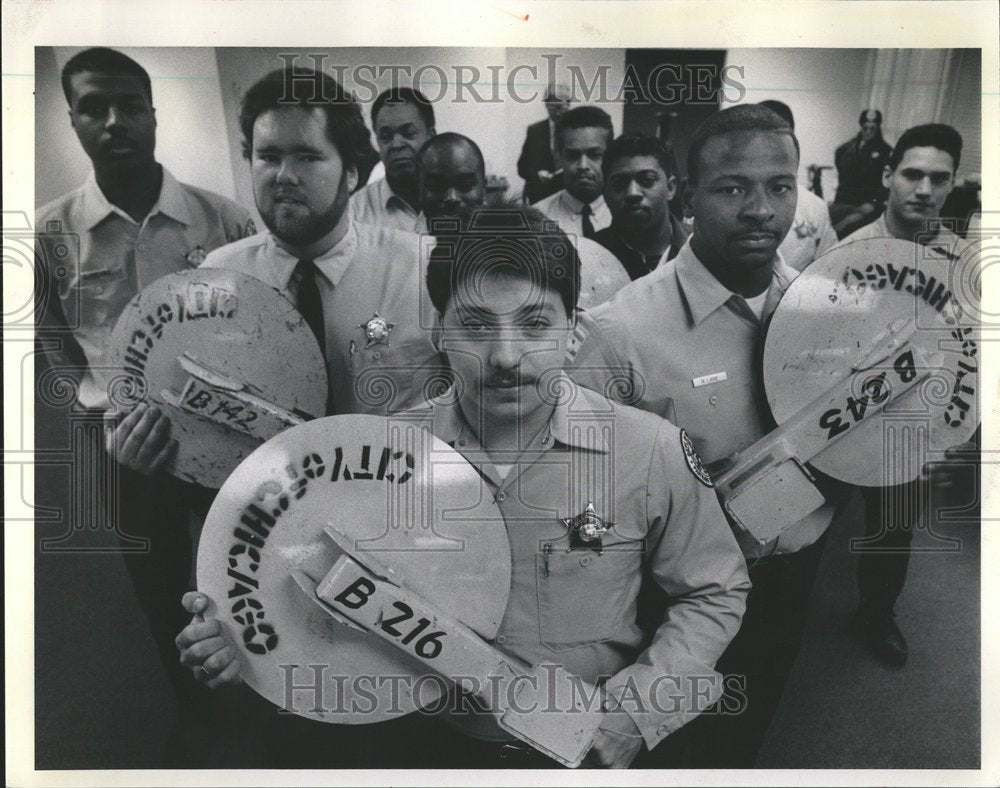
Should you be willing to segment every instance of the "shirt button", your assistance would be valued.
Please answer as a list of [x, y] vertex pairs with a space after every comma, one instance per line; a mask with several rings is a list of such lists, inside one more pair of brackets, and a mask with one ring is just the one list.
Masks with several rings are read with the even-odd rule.
[[589, 556], [585, 556], [580, 559], [580, 565], [585, 567], [589, 565], [593, 559]]
[[660, 736], [664, 736], [667, 734], [668, 730], [666, 726], [660, 726], [657, 730], [657, 735]]
[[496, 502], [500, 503], [504, 501], [507, 497], [505, 492], [501, 491], [499, 492], [498, 492], [495, 498]]
[[381, 358], [381, 352], [377, 351], [374, 351], [372, 355], [373, 359], [377, 361]]
[[709, 401], [712, 406], [716, 405], [718, 401], [718, 396], [714, 395], [709, 398]]
[[506, 636], [501, 634], [496, 636], [495, 641], [498, 644], [502, 644], [506, 642]]
[[465, 447], [466, 445], [466, 441], [464, 440], [460, 440], [459, 439], [458, 444], [461, 447]]

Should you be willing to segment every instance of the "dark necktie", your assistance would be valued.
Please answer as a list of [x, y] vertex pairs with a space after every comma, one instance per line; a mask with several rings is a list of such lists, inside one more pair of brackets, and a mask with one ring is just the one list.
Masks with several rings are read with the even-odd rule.
[[[317, 270], [313, 260], [300, 260], [297, 265], [293, 276], [297, 276], [298, 280], [296, 303], [297, 308], [304, 318], [316, 337], [325, 361], [325, 335], [323, 309], [317, 281]], [[332, 387], [328, 391], [328, 397], [325, 410], [325, 415], [331, 415], [336, 413]]]
[[317, 338], [321, 351], [325, 354], [325, 336], [322, 306], [318, 285], [316, 279], [317, 273], [315, 263], [311, 260], [300, 260], [296, 267], [295, 273], [298, 279], [296, 306]]
[[593, 239], [595, 233], [595, 229], [591, 219], [592, 211], [589, 204], [585, 204], [581, 210], [582, 224], [582, 233], [584, 238]]

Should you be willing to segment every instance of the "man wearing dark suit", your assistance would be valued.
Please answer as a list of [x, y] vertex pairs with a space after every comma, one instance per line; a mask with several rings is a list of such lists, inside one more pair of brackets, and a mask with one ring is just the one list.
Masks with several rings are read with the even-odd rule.
[[525, 181], [524, 193], [527, 203], [534, 203], [562, 189], [561, 173], [555, 173], [556, 167], [554, 155], [555, 141], [555, 125], [558, 119], [569, 106], [569, 98], [564, 89], [550, 86], [544, 98], [548, 119], [532, 124], [528, 127], [525, 141], [517, 165], [518, 173]]

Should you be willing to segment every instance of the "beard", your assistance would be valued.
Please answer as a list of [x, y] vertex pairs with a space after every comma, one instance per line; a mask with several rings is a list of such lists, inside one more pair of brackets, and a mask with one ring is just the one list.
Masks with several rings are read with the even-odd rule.
[[317, 212], [309, 202], [279, 202], [272, 198], [266, 204], [262, 204], [260, 197], [255, 195], [258, 210], [265, 225], [277, 238], [292, 246], [306, 246], [319, 240], [332, 231], [341, 219], [350, 202], [347, 187], [347, 171], [342, 175], [333, 201], [322, 211]]

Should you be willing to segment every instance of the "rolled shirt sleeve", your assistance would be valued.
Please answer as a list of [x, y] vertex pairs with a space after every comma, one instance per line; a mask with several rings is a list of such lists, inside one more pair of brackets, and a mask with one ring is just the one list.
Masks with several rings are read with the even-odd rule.
[[621, 707], [633, 719], [650, 749], [717, 701], [723, 693], [722, 676], [713, 667], [739, 629], [750, 585], [745, 561], [718, 502], [714, 489], [697, 477], [700, 461], [692, 448], [684, 449], [681, 430], [664, 421], [661, 425], [650, 464], [647, 486], [647, 514], [651, 548], [646, 572], [669, 596], [670, 602], [649, 646], [639, 654], [635, 662], [609, 679], [605, 685], [608, 707]]

